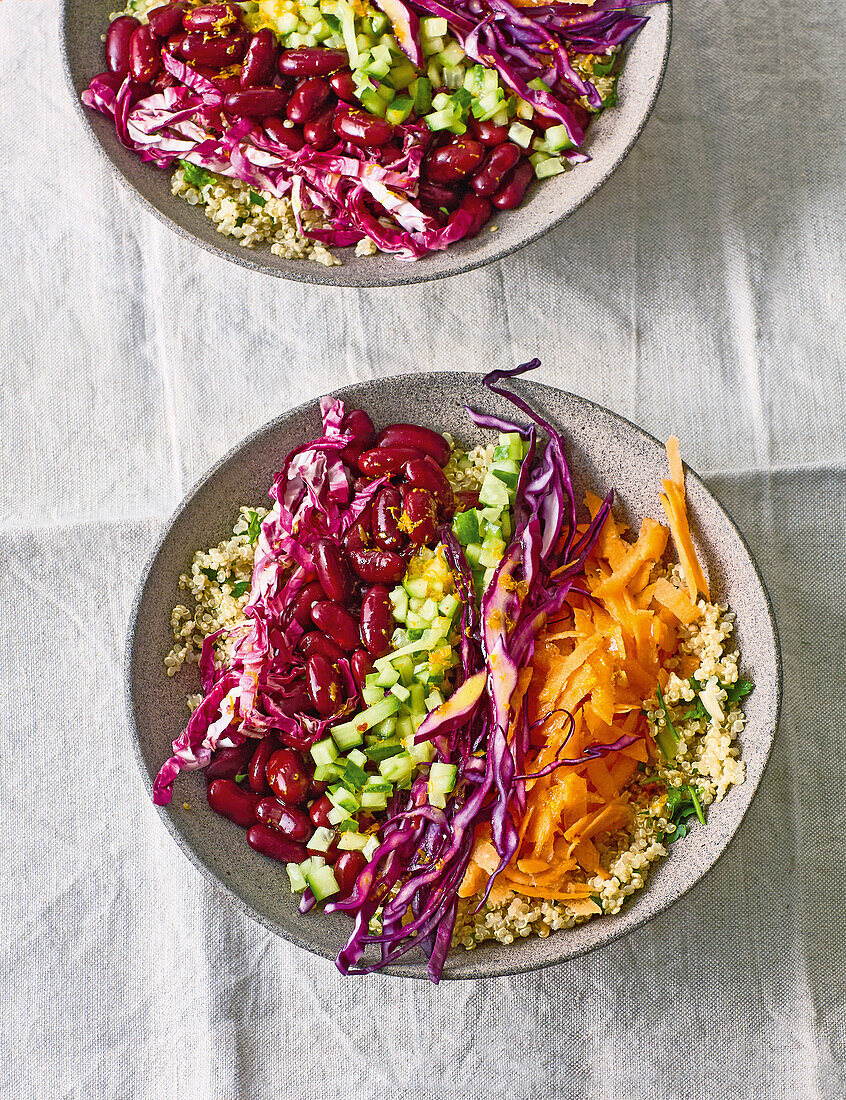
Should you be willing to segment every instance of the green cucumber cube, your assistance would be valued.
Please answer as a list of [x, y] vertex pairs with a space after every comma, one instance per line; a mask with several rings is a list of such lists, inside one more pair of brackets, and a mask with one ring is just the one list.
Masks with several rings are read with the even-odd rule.
[[316, 765], [325, 765], [334, 763], [338, 756], [338, 752], [332, 738], [325, 738], [311, 746], [310, 752]]
[[289, 879], [292, 893], [301, 893], [306, 889], [307, 883], [306, 878], [301, 869], [301, 866], [295, 863], [287, 863], [286, 869]]
[[330, 896], [339, 892], [339, 886], [331, 867], [327, 865], [309, 873], [306, 877], [309, 886], [317, 901], [321, 901]]
[[308, 848], [318, 852], [327, 852], [335, 839], [335, 830], [322, 826], [317, 828], [308, 843]]
[[352, 831], [347, 831], [342, 834], [339, 840], [338, 846], [339, 850], [348, 851], [360, 851], [364, 849], [368, 839], [367, 835]]

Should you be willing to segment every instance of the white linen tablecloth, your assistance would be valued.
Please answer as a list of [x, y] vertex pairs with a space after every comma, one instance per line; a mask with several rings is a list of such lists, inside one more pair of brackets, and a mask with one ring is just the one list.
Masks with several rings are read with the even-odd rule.
[[[0, 7], [0, 149], [4, 166], [0, 278], [0, 760], [4, 833], [0, 911], [0, 1095], [17, 1100], [388, 1100], [496, 1097], [505, 1100], [840, 1100], [846, 1093], [846, 876], [843, 869], [846, 787], [844, 327], [842, 13], [836, 0], [694, 4], [677, 0], [670, 69], [653, 118], [628, 160], [592, 201], [549, 237], [500, 264], [449, 281], [390, 291], [332, 291], [262, 278], [190, 246], [150, 217], [110, 178], [76, 116], [61, 74], [56, 3], [6, 0]], [[355, 380], [402, 371], [507, 366], [537, 354], [545, 361], [541, 378], [608, 405], [663, 438], [672, 431], [746, 534], [774, 598], [785, 656], [785, 712], [769, 770], [737, 839], [714, 871], [668, 913], [612, 946], [546, 972], [473, 984], [341, 979], [330, 964], [286, 944], [234, 912], [180, 855], [140, 790], [122, 700], [121, 661], [130, 602], [149, 547], [188, 485], [242, 436], [295, 403]]]

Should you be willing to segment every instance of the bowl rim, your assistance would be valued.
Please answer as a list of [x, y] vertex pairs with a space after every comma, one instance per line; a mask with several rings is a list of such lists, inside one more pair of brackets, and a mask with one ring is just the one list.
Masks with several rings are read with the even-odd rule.
[[[732, 516], [696, 472], [684, 463], [685, 474], [717, 505], [746, 554], [763, 601], [772, 636], [775, 668], [775, 679], [771, 721], [768, 725], [768, 740], [761, 769], [754, 781], [747, 778], [741, 787], [746, 803], [730, 823], [721, 845], [699, 875], [667, 901], [647, 911], [618, 929], [612, 919], [593, 942], [565, 952], [561, 957], [522, 963], [516, 957], [513, 965], [491, 967], [480, 975], [443, 971], [443, 980], [479, 980], [527, 973], [559, 965], [603, 947], [637, 929], [670, 908], [704, 879], [729, 848], [758, 792], [770, 760], [781, 711], [783, 680], [783, 663], [779, 633], [770, 596], [754, 557]], [[289, 419], [310, 410], [322, 395], [316, 395], [280, 414], [244, 437], [216, 461], [190, 488], [167, 519], [145, 563], [134, 596], [128, 623], [123, 656], [124, 701], [129, 722], [134, 756], [147, 797], [151, 796], [152, 780], [143, 756], [135, 712], [133, 686], [136, 628], [144, 596], [159, 555], [173, 527], [201, 489], [212, 480], [220, 469], [263, 437], [271, 434]], [[289, 933], [242, 898], [206, 864], [180, 832], [168, 806], [154, 806], [181, 852], [230, 904], [285, 941], [333, 962], [334, 956], [297, 932]], [[619, 420], [652, 445], [663, 447], [658, 439], [626, 417], [591, 400], [551, 385], [532, 381], [534, 385]], [[414, 384], [430, 376], [417, 372], [366, 380], [332, 391], [332, 395], [345, 399], [371, 381]], [[399, 963], [383, 968], [382, 975], [426, 979], [426, 968]], [[485, 373], [472, 371], [432, 372], [446, 379], [480, 382]]]
[[90, 141], [94, 144], [109, 173], [140, 202], [147, 212], [178, 235], [213, 255], [262, 274], [295, 282], [348, 289], [374, 289], [413, 285], [461, 275], [506, 258], [554, 230], [592, 198], [622, 164], [650, 119], [665, 76], [672, 39], [673, 19], [673, 0], [647, 0], [653, 7], [650, 18], [665, 19], [660, 60], [651, 92], [642, 114], [626, 143], [603, 172], [572, 207], [541, 228], [533, 231], [517, 242], [492, 251], [490, 255], [463, 263], [454, 270], [429, 270], [425, 265], [425, 258], [416, 262], [393, 261], [398, 273], [384, 278], [368, 278], [366, 265], [357, 270], [365, 275], [351, 283], [328, 277], [336, 268], [305, 260], [291, 261], [291, 268], [266, 262], [263, 253], [245, 249], [231, 251], [199, 236], [161, 210], [136, 187], [114, 161], [105, 143], [96, 132], [76, 90], [69, 52], [69, 0], [64, 0], [61, 11], [62, 68], [77, 114]]

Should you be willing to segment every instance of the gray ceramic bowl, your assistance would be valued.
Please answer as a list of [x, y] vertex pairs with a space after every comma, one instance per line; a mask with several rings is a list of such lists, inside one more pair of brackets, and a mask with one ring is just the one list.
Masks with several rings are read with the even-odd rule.
[[170, 173], [155, 169], [119, 144], [111, 120], [82, 107], [79, 96], [94, 75], [104, 68], [101, 38], [115, 5], [107, 0], [66, 0], [64, 11], [64, 35], [66, 71], [78, 107], [117, 179], [141, 196], [149, 210], [176, 231], [218, 255], [267, 274], [318, 284], [361, 287], [402, 285], [458, 274], [497, 260], [538, 238], [573, 212], [600, 187], [627, 155], [649, 117], [662, 80], [670, 46], [671, 4], [648, 7], [649, 21], [633, 40], [619, 85], [619, 106], [604, 113], [589, 129], [586, 147], [593, 161], [535, 188], [528, 201], [518, 209], [497, 218], [498, 232], [483, 231], [478, 237], [409, 264], [383, 254], [370, 258], [355, 258], [352, 249], [338, 250], [344, 265], [328, 268], [310, 261], [290, 261], [274, 257], [267, 248], [243, 249], [234, 239], [219, 235], [199, 207], [192, 207], [170, 193]]
[[[780, 696], [780, 654], [770, 604], [757, 570], [736, 527], [697, 476], [688, 470], [687, 487], [693, 534], [717, 600], [727, 601], [736, 612], [743, 671], [757, 686], [745, 704], [748, 722], [741, 741], [747, 781], [709, 809], [707, 827], [694, 829], [653, 872], [647, 885], [617, 916], [597, 918], [576, 928], [509, 946], [486, 942], [470, 954], [462, 951], [449, 956], [444, 975], [453, 978], [488, 977], [549, 966], [603, 945], [657, 915], [688, 890], [717, 860], [737, 830], [761, 778], [776, 727]], [[141, 583], [131, 623], [127, 654], [128, 696], [146, 791], [186, 719], [185, 695], [199, 689], [196, 669], [166, 678], [162, 661], [170, 646], [170, 608], [179, 601], [178, 576], [189, 567], [194, 549], [214, 545], [229, 534], [240, 504], [261, 505], [283, 456], [298, 443], [317, 435], [320, 421], [316, 399], [275, 420], [232, 451], [189, 494], [172, 519]], [[273, 932], [326, 958], [334, 958], [349, 929], [347, 917], [300, 913], [289, 890], [285, 869], [250, 850], [240, 829], [208, 809], [201, 772], [180, 777], [172, 805], [161, 809], [162, 819], [187, 857], [243, 910]], [[514, 387], [547, 418], [565, 432], [579, 500], [587, 486], [602, 495], [614, 487], [617, 513], [636, 527], [644, 515], [661, 514], [657, 496], [667, 466], [663, 446], [622, 418], [579, 397], [522, 380]], [[442, 430], [471, 445], [486, 437], [465, 416], [463, 404], [510, 417], [514, 408], [482, 387], [479, 374], [438, 373], [375, 380], [338, 391], [345, 402], [371, 411], [379, 424], [410, 420]], [[389, 973], [425, 977], [424, 962], [412, 954]]]

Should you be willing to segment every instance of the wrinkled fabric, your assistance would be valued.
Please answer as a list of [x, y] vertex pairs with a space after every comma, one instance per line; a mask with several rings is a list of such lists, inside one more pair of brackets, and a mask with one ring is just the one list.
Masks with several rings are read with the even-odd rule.
[[[329, 290], [264, 278], [202, 252], [147, 215], [110, 176], [76, 115], [61, 73], [56, 3], [6, 0], [0, 6], [0, 145], [4, 153], [0, 334], [0, 758], [4, 836], [0, 883], [0, 1097], [16, 1100], [326, 1100], [463, 1100], [491, 1096], [511, 1100], [837, 1100], [846, 1095], [846, 875], [843, 868], [846, 702], [846, 439], [844, 435], [843, 58], [839, 3], [677, 3], [670, 69], [653, 118], [627, 161], [595, 198], [554, 233], [505, 261], [451, 280], [384, 291]], [[235, 912], [179, 853], [140, 787], [122, 697], [122, 652], [131, 600], [147, 552], [186, 489], [241, 437], [294, 404], [354, 381], [403, 371], [507, 367], [536, 355], [544, 361], [541, 379], [603, 403], [663, 438], [672, 432], [743, 530], [773, 596], [785, 656], [783, 723], [759, 793], [727, 854], [691, 893], [647, 926], [593, 954], [533, 975], [437, 986], [395, 978], [342, 979], [330, 964], [286, 944]]]

